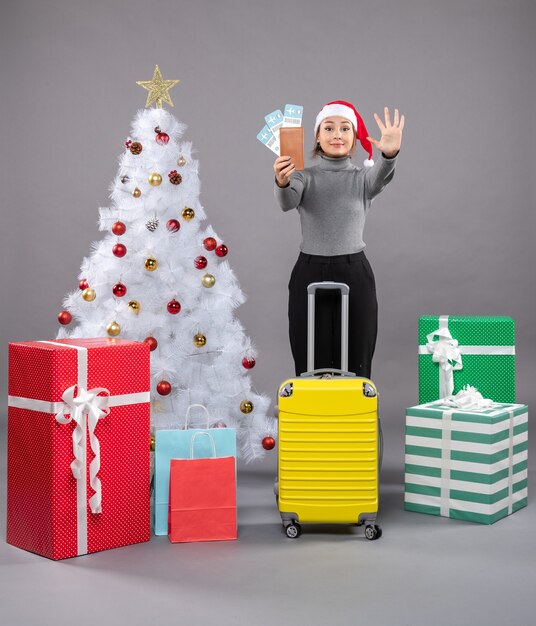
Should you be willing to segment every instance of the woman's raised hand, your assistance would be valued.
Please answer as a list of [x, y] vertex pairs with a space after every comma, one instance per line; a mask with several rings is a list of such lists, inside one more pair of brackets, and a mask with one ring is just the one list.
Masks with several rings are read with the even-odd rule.
[[274, 165], [274, 169], [276, 181], [279, 187], [285, 187], [289, 184], [290, 178], [295, 169], [294, 165], [291, 161], [291, 157], [287, 156], [280, 156], [275, 160]]
[[389, 108], [385, 106], [384, 113], [385, 121], [383, 122], [380, 117], [375, 112], [374, 117], [377, 123], [381, 133], [381, 139], [378, 141], [370, 137], [366, 137], [370, 142], [387, 157], [392, 157], [396, 155], [400, 149], [402, 137], [402, 131], [404, 127], [405, 119], [404, 114], [399, 119], [399, 111], [395, 108], [393, 124], [391, 122]]

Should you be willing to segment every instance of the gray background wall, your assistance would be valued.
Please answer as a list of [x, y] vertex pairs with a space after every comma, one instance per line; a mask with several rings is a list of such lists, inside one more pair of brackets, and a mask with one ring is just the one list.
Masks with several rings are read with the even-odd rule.
[[[190, 126], [185, 138], [194, 142], [200, 162], [203, 203], [214, 227], [230, 248], [230, 260], [249, 299], [238, 313], [261, 352], [253, 375], [258, 389], [274, 395], [279, 382], [292, 372], [286, 321], [287, 280], [299, 246], [298, 216], [279, 212], [272, 197], [272, 154], [255, 139], [264, 114], [288, 102], [304, 104], [307, 134], [320, 107], [332, 98], [354, 100], [375, 137], [373, 112], [396, 105], [408, 118], [395, 180], [373, 206], [364, 237], [379, 289], [380, 329], [373, 376], [379, 387], [386, 444], [381, 490], [382, 540], [367, 543], [356, 528], [308, 529], [297, 542], [284, 539], [271, 490], [276, 454], [239, 474], [239, 541], [170, 546], [165, 536], [134, 547], [53, 563], [0, 542], [0, 612], [2, 623], [31, 625], [81, 623], [145, 625], [157, 619], [159, 624], [305, 623], [344, 626], [360, 621], [382, 625], [529, 624], [534, 617], [534, 505], [490, 527], [407, 513], [402, 510], [404, 408], [417, 401], [417, 318], [424, 313], [507, 314], [517, 321], [518, 400], [534, 405], [535, 312], [533, 231], [536, 225], [534, 179], [534, 75], [536, 6], [532, 0], [378, 0], [360, 1], [135, 0], [0, 0], [0, 261], [0, 347], [11, 341], [54, 337], [63, 295], [75, 285], [81, 261], [100, 234], [96, 226], [98, 207], [108, 203], [107, 194], [130, 124], [147, 95], [134, 81], [150, 78], [156, 62], [166, 77], [182, 79], [173, 92], [174, 114]], [[0, 417], [0, 476], [5, 472], [5, 395]], [[0, 480], [0, 537], [4, 535], [5, 480]], [[91, 601], [91, 611], [79, 610], [81, 593]], [[1, 358], [0, 387], [5, 392], [6, 362]]]
[[[372, 376], [379, 386], [386, 439], [386, 463], [402, 470], [404, 408], [417, 402], [417, 320], [420, 314], [506, 314], [517, 321], [518, 400], [532, 404], [536, 399], [533, 378], [536, 304], [533, 285], [535, 208], [534, 165], [534, 76], [536, 5], [530, 0], [376, 0], [372, 2], [283, 0], [265, 2], [189, 0], [121, 1], [3, 0], [0, 24], [1, 132], [1, 346], [13, 341], [54, 337], [63, 295], [75, 285], [81, 261], [100, 234], [96, 226], [98, 206], [108, 206], [107, 190], [135, 112], [144, 106], [146, 94], [134, 81], [149, 79], [157, 62], [165, 77], [182, 80], [172, 92], [175, 115], [190, 126], [184, 138], [193, 141], [199, 159], [203, 202], [211, 223], [230, 248], [230, 261], [250, 300], [237, 312], [261, 352], [253, 375], [257, 389], [273, 395], [280, 381], [292, 372], [286, 317], [287, 282], [300, 242], [298, 214], [283, 214], [276, 208], [272, 193], [272, 154], [255, 139], [265, 114], [289, 102], [304, 104], [307, 139], [320, 106], [333, 98], [354, 101], [374, 136], [380, 136], [372, 116], [386, 105], [399, 108], [407, 117], [403, 146], [394, 182], [375, 203], [366, 227], [367, 252], [377, 277], [381, 326]], [[5, 357], [0, 378], [5, 391]], [[274, 454], [265, 463], [272, 468]]]

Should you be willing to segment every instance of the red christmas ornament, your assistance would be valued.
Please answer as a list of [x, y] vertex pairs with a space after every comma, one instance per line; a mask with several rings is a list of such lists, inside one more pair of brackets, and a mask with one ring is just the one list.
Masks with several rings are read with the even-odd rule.
[[119, 282], [112, 287], [112, 291], [115, 296], [118, 297], [123, 297], [127, 292], [127, 287], [123, 284]]
[[228, 253], [228, 249], [226, 245], [222, 244], [216, 248], [215, 251], [216, 255], [219, 257], [225, 257]]
[[60, 311], [57, 317], [60, 324], [65, 325], [67, 325], [71, 323], [72, 319], [72, 315], [68, 311], [64, 310]]
[[174, 300], [169, 301], [167, 305], [167, 309], [170, 314], [174, 314], [174, 315], [179, 313], [181, 309], [181, 305], [180, 304], [177, 300], [173, 299]]
[[146, 343], [150, 346], [150, 351], [154, 351], [157, 348], [158, 344], [157, 340], [153, 337], [149, 336], [144, 339], [144, 343]]
[[269, 436], [262, 439], [262, 445], [265, 450], [272, 450], [275, 446], [276, 443], [274, 438]]
[[169, 395], [171, 391], [171, 385], [168, 381], [164, 380], [163, 380], [158, 383], [156, 388], [158, 393], [163, 396]]
[[208, 251], [212, 251], [216, 248], [217, 244], [217, 242], [215, 238], [211, 237], [208, 237], [204, 239], [203, 244], [206, 250]]
[[117, 236], [119, 236], [123, 235], [126, 231], [126, 226], [123, 222], [119, 221], [118, 221], [113, 224], [111, 229], [113, 234]]
[[80, 290], [84, 290], [88, 288], [89, 288], [89, 284], [87, 280], [85, 279], [81, 279], [79, 283], [79, 286]]
[[208, 263], [207, 258], [203, 256], [199, 256], [195, 258], [194, 263], [195, 267], [198, 269], [205, 269]]
[[132, 144], [132, 140], [128, 139], [129, 140], [125, 141], [125, 145], [126, 149], [129, 149]]
[[254, 357], [247, 358], [249, 357], [244, 357], [242, 361], [242, 364], [245, 369], [251, 369], [256, 366], [256, 361]]
[[156, 136], [156, 142], [160, 145], [166, 145], [169, 141], [170, 138], [168, 134], [164, 132], [159, 131]]
[[126, 246], [120, 243], [113, 245], [112, 251], [113, 253], [116, 257], [123, 257], [127, 254], [127, 250]]
[[166, 228], [171, 232], [174, 233], [179, 231], [180, 227], [180, 222], [176, 219], [169, 219], [166, 224]]

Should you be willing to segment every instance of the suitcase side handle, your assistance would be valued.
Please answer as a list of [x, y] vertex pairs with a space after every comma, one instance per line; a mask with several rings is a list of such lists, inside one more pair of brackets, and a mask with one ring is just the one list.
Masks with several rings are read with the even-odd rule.
[[314, 371], [314, 341], [315, 319], [315, 295], [317, 290], [322, 289], [338, 289], [341, 293], [341, 371], [348, 371], [348, 342], [349, 308], [349, 286], [344, 283], [340, 283], [331, 281], [324, 281], [310, 284], [307, 289], [308, 297], [308, 328], [307, 351], [307, 373]]

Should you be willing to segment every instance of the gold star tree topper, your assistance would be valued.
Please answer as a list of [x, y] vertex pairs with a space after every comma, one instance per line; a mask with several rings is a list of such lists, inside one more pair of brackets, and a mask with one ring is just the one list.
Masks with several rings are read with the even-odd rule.
[[145, 108], [149, 107], [154, 103], [156, 104], [156, 108], [162, 108], [162, 102], [165, 102], [171, 106], [174, 106], [169, 93], [170, 89], [180, 82], [179, 80], [164, 80], [161, 73], [158, 65], [156, 65], [153, 75], [152, 80], [148, 81], [136, 81], [138, 85], [147, 90], [148, 92]]

